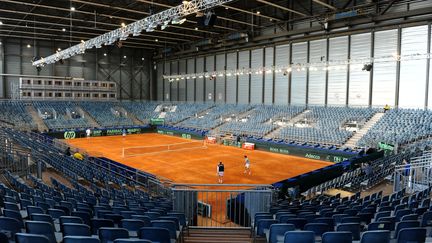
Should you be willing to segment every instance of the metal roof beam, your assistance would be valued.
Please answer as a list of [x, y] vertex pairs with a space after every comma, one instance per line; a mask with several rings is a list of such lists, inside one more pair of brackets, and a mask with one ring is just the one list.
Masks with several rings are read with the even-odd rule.
[[285, 11], [294, 13], [303, 17], [308, 17], [308, 15], [303, 13], [286, 7], [273, 3], [269, 2], [265, 0], [257, 0], [255, 1], [260, 2], [266, 4], [270, 6], [274, 6], [273, 7], [281, 9]]
[[325, 6], [325, 7], [330, 9], [334, 11], [338, 10], [337, 8], [331, 5], [326, 3], [319, 0], [311, 0], [314, 2], [323, 6]]

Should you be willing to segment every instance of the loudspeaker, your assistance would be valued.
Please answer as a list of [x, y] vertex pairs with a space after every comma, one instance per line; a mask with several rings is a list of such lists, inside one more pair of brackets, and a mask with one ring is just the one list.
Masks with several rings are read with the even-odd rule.
[[203, 16], [197, 17], [197, 22], [198, 26], [204, 27], [208, 26], [213, 27], [217, 19], [217, 16], [213, 13], [208, 13], [204, 15]]
[[210, 14], [206, 17], [205, 25], [208, 26], [213, 27], [216, 21], [217, 17], [215, 14], [212, 13]]

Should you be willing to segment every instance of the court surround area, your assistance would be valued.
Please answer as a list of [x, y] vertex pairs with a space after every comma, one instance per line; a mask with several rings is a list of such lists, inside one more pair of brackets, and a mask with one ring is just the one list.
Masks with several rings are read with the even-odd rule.
[[[94, 156], [103, 156], [131, 167], [157, 175], [177, 183], [210, 184], [217, 183], [216, 166], [220, 160], [225, 164], [225, 171], [224, 184], [270, 184], [333, 164], [327, 162], [261, 151], [251, 151], [238, 148], [220, 145], [198, 144], [194, 144], [196, 147], [167, 151], [163, 150], [170, 144], [188, 144], [194, 140], [158, 134], [139, 134], [139, 135], [97, 137], [65, 140], [70, 146], [82, 149]], [[156, 146], [153, 148], [161, 148], [150, 152], [132, 156], [123, 156], [124, 148], [139, 147]], [[244, 175], [244, 155], [248, 155], [251, 161], [252, 175]]]

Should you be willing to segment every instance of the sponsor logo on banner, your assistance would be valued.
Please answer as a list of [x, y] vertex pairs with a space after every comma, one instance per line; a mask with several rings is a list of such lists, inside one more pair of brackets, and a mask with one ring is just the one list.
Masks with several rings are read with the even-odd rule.
[[318, 155], [308, 153], [306, 153], [305, 157], [308, 158], [320, 160], [322, 158]]
[[76, 135], [75, 131], [68, 131], [64, 132], [64, 139], [75, 139]]

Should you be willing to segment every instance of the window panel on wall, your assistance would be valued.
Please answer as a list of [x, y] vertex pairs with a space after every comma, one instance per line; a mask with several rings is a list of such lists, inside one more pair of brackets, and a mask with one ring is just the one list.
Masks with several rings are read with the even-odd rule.
[[[170, 89], [170, 83], [169, 79], [165, 79], [164, 82], [165, 83], [164, 90], [164, 99], [165, 101], [169, 101], [171, 100]], [[170, 62], [165, 62], [165, 67], [164, 72], [166, 75], [170, 75], [171, 73], [171, 71]]]
[[292, 59], [291, 63], [294, 65], [292, 69], [291, 78], [291, 104], [306, 104], [306, 92], [307, 70], [303, 68], [298, 70], [295, 66], [298, 63], [308, 63], [307, 57], [308, 53], [307, 52], [308, 45], [307, 41], [302, 43], [296, 43], [292, 45]]
[[[259, 74], [253, 73], [251, 76], [251, 93], [250, 102], [252, 103], [259, 104], [263, 102], [263, 74]], [[254, 68], [259, 68], [263, 67], [263, 49], [258, 49], [256, 50], [252, 50], [251, 55], [251, 68], [256, 69]]]
[[[186, 101], [186, 80], [184, 79], [180, 79], [182, 80], [178, 81], [179, 95], [179, 101]], [[179, 61], [179, 74], [186, 74], [186, 60], [183, 59]]]
[[[309, 71], [309, 77], [308, 104], [315, 105], [324, 105], [325, 103], [326, 74], [326, 70], [323, 70], [323, 66], [316, 67], [317, 70]], [[309, 50], [309, 63], [317, 63], [325, 62], [327, 57], [327, 39], [322, 39], [324, 40], [319, 40], [311, 41], [309, 45], [310, 45]]]
[[[220, 77], [219, 75], [215, 80], [216, 84], [216, 93], [215, 98], [217, 103], [224, 103], [225, 101], [225, 76]], [[225, 54], [221, 54], [216, 56], [216, 70], [219, 71], [224, 71], [225, 69]]]
[[[204, 77], [202, 76], [200, 76], [196, 78], [196, 97], [195, 95], [196, 100], [201, 102], [204, 101]], [[203, 73], [204, 71], [204, 58], [202, 57], [200, 57], [196, 59], [196, 73]]]
[[[264, 103], [267, 104], [272, 104], [273, 102], [273, 83], [274, 73], [269, 71], [265, 73], [264, 84]], [[274, 65], [274, 48], [272, 47], [267, 47], [269, 48], [265, 48], [265, 66], [267, 70], [270, 70]]]
[[[370, 73], [370, 72], [362, 70], [364, 64], [350, 64], [349, 95], [349, 105], [359, 105], [364, 106], [369, 104]], [[364, 33], [366, 34], [351, 35], [351, 43], [350, 58], [351, 60], [360, 59], [366, 59], [370, 58], [371, 50], [371, 33]]]
[[[226, 102], [229, 103], [235, 103], [237, 102], [236, 98], [237, 92], [237, 77], [234, 73], [230, 72], [227, 72], [227, 76], [226, 78], [227, 82], [226, 93]], [[227, 55], [226, 66], [227, 70], [236, 70], [237, 68], [237, 53], [228, 53]]]
[[[346, 65], [341, 64], [332, 67], [328, 72], [328, 97], [327, 104], [332, 105], [342, 105], [346, 104], [347, 82], [347, 74]], [[347, 61], [348, 53], [348, 39], [347, 35], [342, 37], [331, 38], [329, 41], [329, 61], [340, 61], [342, 62]]]
[[[215, 97], [214, 90], [214, 82], [215, 82], [214, 78], [208, 77], [209, 78], [205, 78], [206, 82], [206, 90], [205, 94], [206, 102], [213, 102]], [[212, 73], [211, 72], [215, 71], [215, 66], [214, 68], [215, 60], [214, 62], [215, 58], [214, 56], [207, 56], [206, 59], [206, 66], [205, 71]]]
[[163, 63], [158, 63], [157, 66], [157, 100], [163, 101], [163, 82], [164, 82], [163, 75], [164, 74], [163, 69]]
[[399, 104], [400, 107], [415, 108], [425, 108], [426, 69], [427, 59], [411, 60], [404, 60], [403, 56], [410, 55], [423, 54], [427, 53], [428, 37], [428, 26], [426, 25], [406, 28], [402, 28], [401, 51], [400, 74]]
[[[393, 58], [389, 58], [386, 62], [379, 61], [375, 61], [373, 65], [373, 72], [372, 105], [375, 106], [384, 106], [386, 103], [392, 106], [395, 105], [396, 77], [396, 70], [397, 66], [396, 62]], [[374, 43], [374, 58], [387, 57], [395, 55], [397, 52], [397, 44], [398, 34], [396, 28], [395, 30], [391, 30], [375, 32]]]
[[[179, 80], [176, 80], [171, 83], [171, 101], [178, 101], [178, 90]], [[178, 73], [178, 61], [172, 61], [171, 64], [171, 75], [177, 75]]]
[[[192, 74], [188, 77], [190, 78], [186, 80], [187, 84], [187, 101], [194, 101], [195, 99], [195, 79], [192, 78]], [[189, 74], [195, 73], [195, 59], [188, 59], [187, 62], [187, 74]]]
[[[246, 104], [249, 103], [249, 78], [250, 76], [247, 71], [240, 71], [244, 73], [243, 74], [238, 76], [238, 103], [242, 104]], [[250, 52], [248, 51], [241, 51], [243, 52], [239, 52], [239, 60], [238, 69], [242, 70], [244, 69], [248, 69], [249, 67], [249, 62], [250, 56], [249, 58]]]
[[277, 70], [281, 70], [281, 72], [275, 72], [275, 85], [274, 96], [275, 94], [274, 100], [275, 104], [288, 104], [289, 82], [289, 75], [282, 70], [282, 67], [287, 67], [290, 62], [289, 57], [290, 59], [290, 44], [286, 45], [276, 46], [275, 57], [275, 65]]

